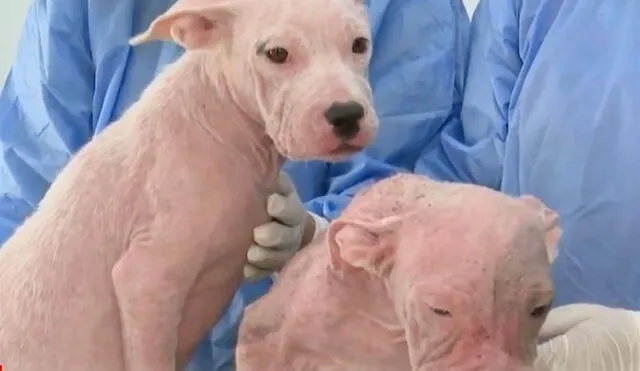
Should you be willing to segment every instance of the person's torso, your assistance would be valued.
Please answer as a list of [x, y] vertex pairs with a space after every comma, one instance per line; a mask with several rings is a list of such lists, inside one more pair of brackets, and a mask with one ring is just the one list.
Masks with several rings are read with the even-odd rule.
[[591, 301], [640, 309], [640, 270], [636, 262], [640, 255], [640, 25], [637, 21], [640, 3], [628, 2], [537, 0], [523, 0], [519, 15], [519, 50], [523, 65], [512, 96], [508, 116], [508, 132], [505, 154], [502, 189], [511, 194], [535, 194], [560, 213], [565, 231], [555, 268], [558, 304], [579, 301]]

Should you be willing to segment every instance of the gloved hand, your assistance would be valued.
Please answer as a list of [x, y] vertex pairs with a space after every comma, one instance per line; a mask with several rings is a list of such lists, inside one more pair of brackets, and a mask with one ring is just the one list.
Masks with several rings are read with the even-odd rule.
[[253, 232], [254, 243], [249, 249], [247, 255], [248, 262], [244, 269], [244, 277], [250, 280], [258, 280], [282, 269], [287, 262], [292, 258], [299, 249], [309, 243], [318, 232], [326, 227], [329, 222], [318, 216], [307, 212], [299, 197], [291, 180], [283, 170], [277, 179], [277, 190], [267, 199], [267, 211], [272, 220], [255, 228]]
[[541, 330], [540, 338], [542, 342], [538, 347], [538, 358], [536, 362], [536, 371], [635, 371], [640, 370], [640, 313], [636, 312], [590, 304], [573, 304], [557, 308], [551, 311]]

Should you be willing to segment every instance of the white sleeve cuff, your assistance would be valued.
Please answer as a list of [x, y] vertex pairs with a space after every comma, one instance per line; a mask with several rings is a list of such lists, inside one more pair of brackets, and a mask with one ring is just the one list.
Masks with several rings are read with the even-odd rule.
[[329, 224], [328, 220], [312, 212], [308, 212], [314, 220], [315, 222], [315, 231], [313, 237], [314, 239], [321, 233], [325, 230], [326, 230]]

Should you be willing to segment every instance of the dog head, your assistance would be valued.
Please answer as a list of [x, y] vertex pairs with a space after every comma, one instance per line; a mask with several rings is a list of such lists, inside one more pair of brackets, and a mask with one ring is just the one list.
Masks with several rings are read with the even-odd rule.
[[278, 151], [287, 158], [295, 160], [311, 159], [340, 160], [359, 151], [373, 141], [378, 128], [378, 119], [373, 108], [371, 88], [367, 79], [367, 68], [371, 55], [371, 40], [366, 9], [361, 0], [178, 0], [172, 8], [154, 20], [146, 32], [133, 38], [132, 45], [152, 40], [171, 40], [182, 46], [189, 52], [216, 53], [225, 77], [236, 92], [243, 109], [256, 112]]

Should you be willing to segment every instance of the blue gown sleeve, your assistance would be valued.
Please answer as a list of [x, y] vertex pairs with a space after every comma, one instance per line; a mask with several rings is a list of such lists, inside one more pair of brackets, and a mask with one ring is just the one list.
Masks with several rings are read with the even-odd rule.
[[91, 55], [86, 37], [86, 1], [74, 0], [37, 0], [30, 7], [22, 32], [15, 61], [8, 75], [0, 96], [0, 243], [5, 241], [38, 204], [52, 181], [74, 152], [89, 140], [91, 134], [92, 120], [93, 71]]
[[377, 139], [369, 149], [345, 162], [327, 165], [326, 178], [327, 185], [326, 194], [308, 201], [306, 205], [310, 211], [330, 220], [338, 216], [356, 192], [369, 184], [400, 171], [413, 171], [417, 160], [426, 147], [440, 146], [439, 136], [443, 126], [459, 109], [461, 90], [461, 72], [463, 68], [469, 23], [468, 17], [461, 0], [428, 2], [421, 0], [369, 0], [369, 14], [373, 38], [373, 54], [369, 70], [375, 105], [381, 124]]
[[[502, 173], [511, 96], [517, 88], [517, 79], [523, 64], [520, 56], [517, 12], [515, 2], [502, 0], [486, 1], [481, 0], [476, 9], [471, 27], [469, 57], [465, 80], [463, 102], [459, 118], [453, 118], [443, 130], [440, 151], [449, 161], [449, 169], [431, 164], [441, 179], [468, 182], [499, 189], [502, 181]], [[422, 164], [423, 169], [429, 168], [430, 164]], [[425, 161], [425, 153], [420, 161]]]

